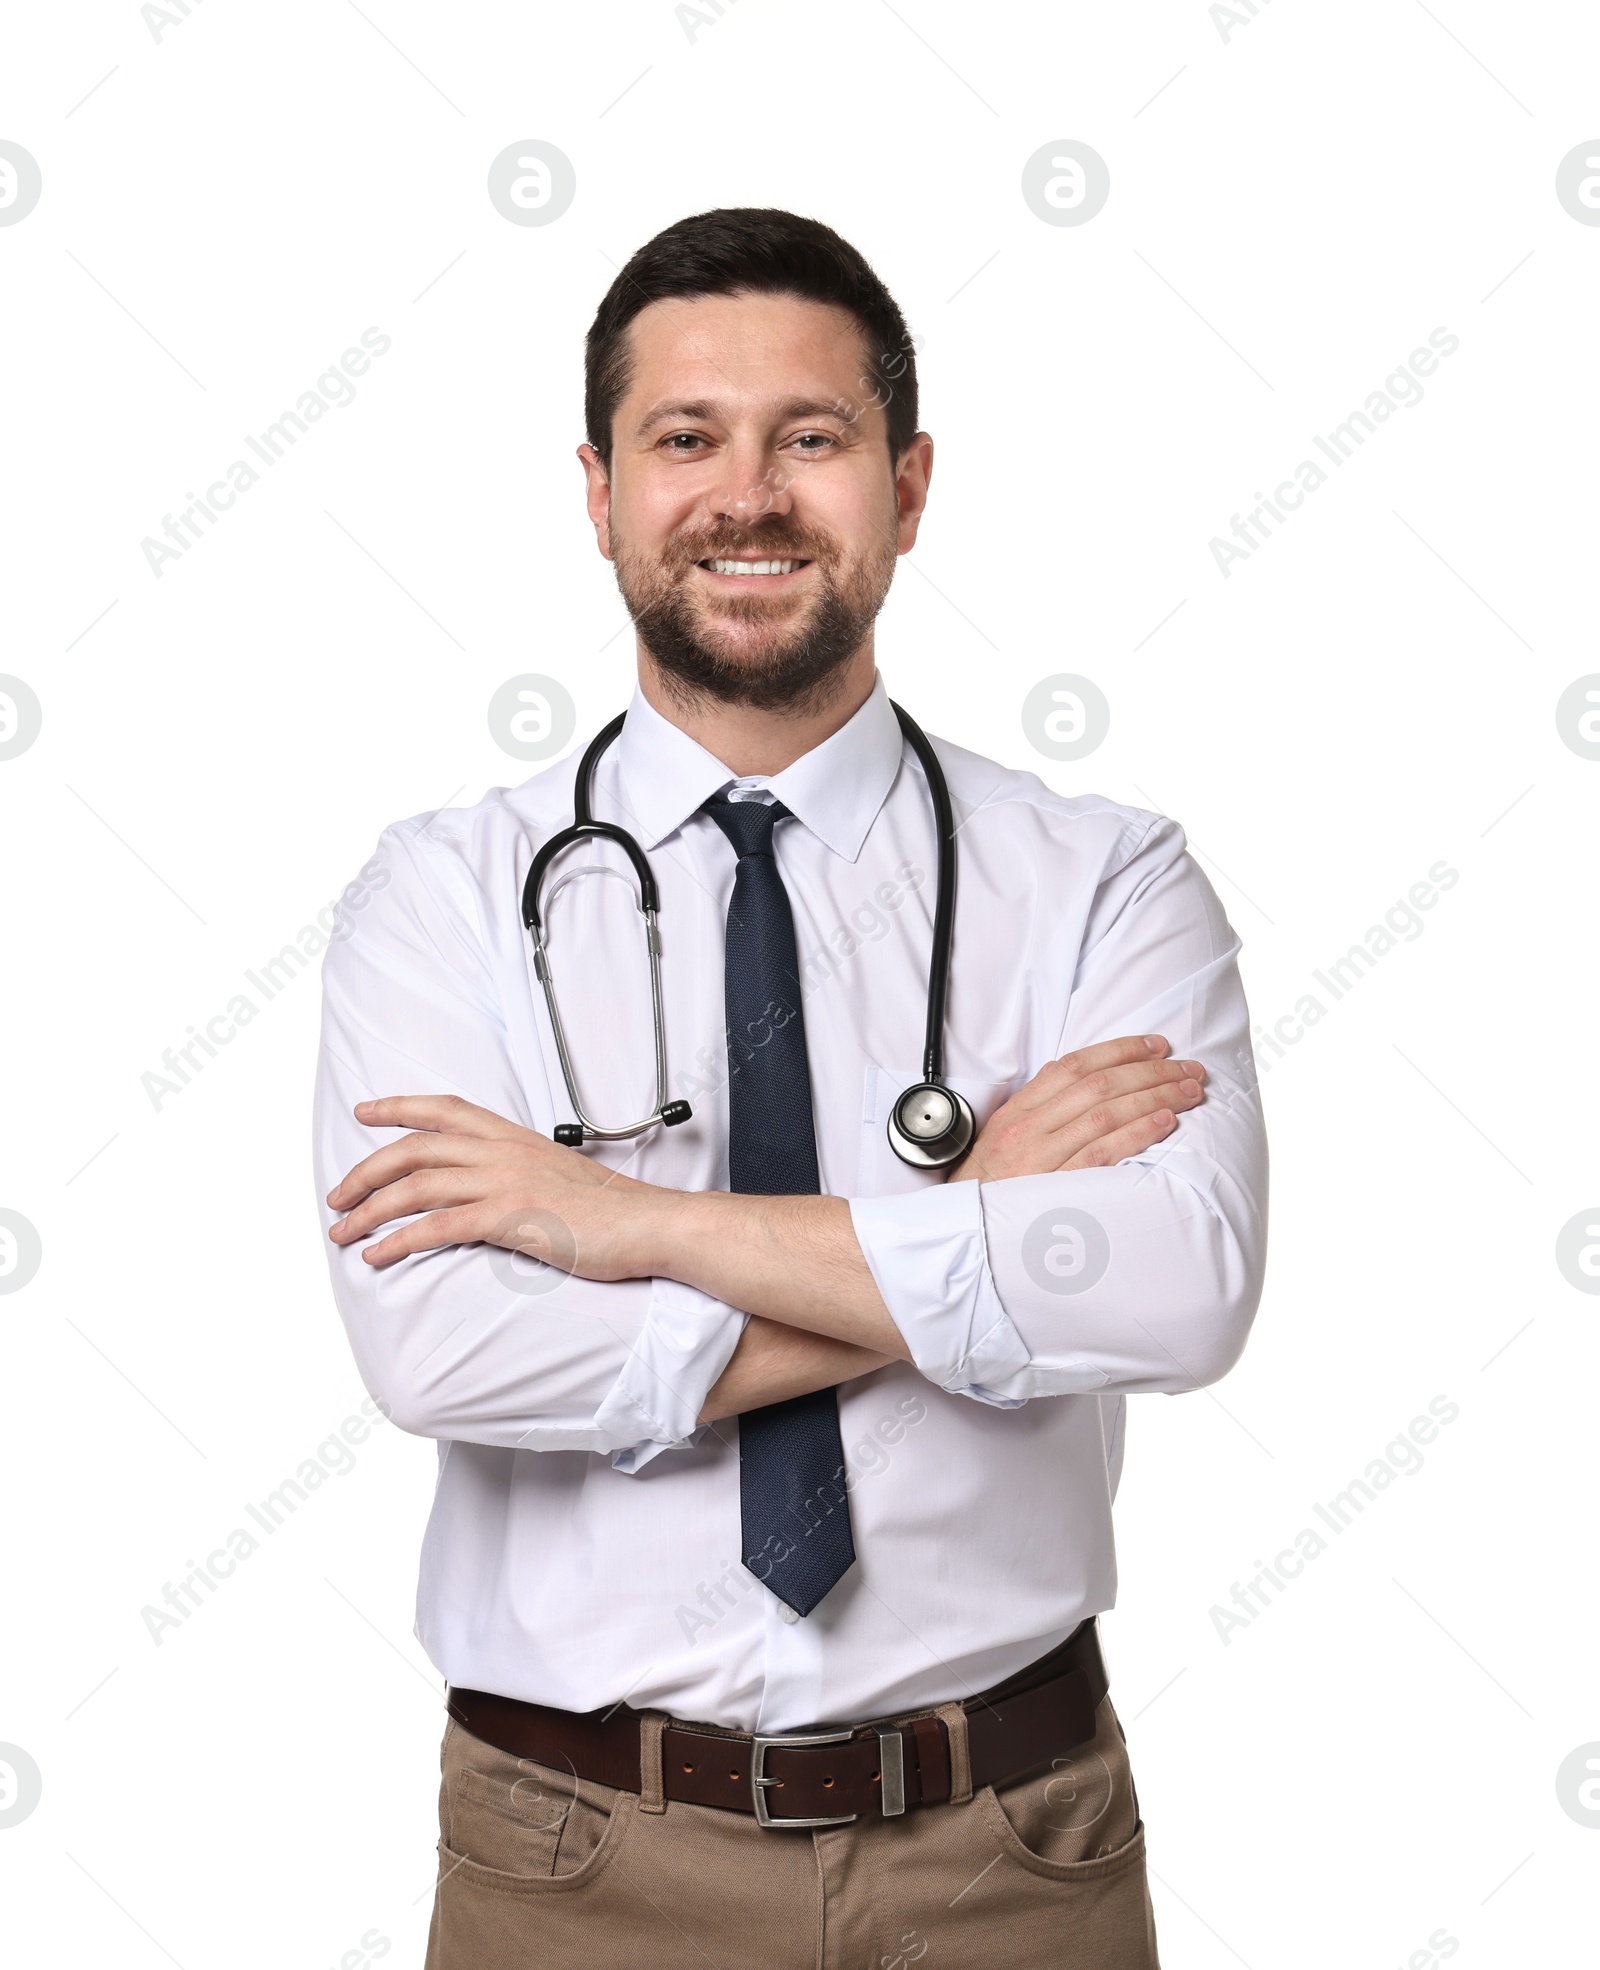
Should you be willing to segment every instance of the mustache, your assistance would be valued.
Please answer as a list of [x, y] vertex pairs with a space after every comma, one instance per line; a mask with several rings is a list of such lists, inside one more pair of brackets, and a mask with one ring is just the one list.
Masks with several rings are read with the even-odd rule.
[[827, 565], [832, 559], [832, 546], [807, 539], [805, 535], [788, 530], [743, 530], [725, 531], [681, 543], [674, 551], [673, 559], [685, 569], [702, 560], [716, 558], [739, 559], [803, 559]]

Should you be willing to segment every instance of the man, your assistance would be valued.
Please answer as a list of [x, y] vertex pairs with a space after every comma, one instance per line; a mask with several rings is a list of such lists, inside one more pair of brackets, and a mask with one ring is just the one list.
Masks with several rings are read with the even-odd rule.
[[[861, 255], [826, 227], [780, 211], [720, 210], [679, 222], [638, 251], [603, 300], [587, 344], [587, 508], [637, 630], [639, 690], [593, 777], [593, 814], [635, 835], [657, 881], [668, 1091], [692, 1117], [631, 1139], [556, 1143], [574, 1112], [520, 905], [533, 854], [573, 818], [575, 763], [384, 832], [366, 909], [328, 956], [316, 1129], [336, 1295], [364, 1381], [401, 1427], [440, 1441], [440, 1477], [423, 1552], [416, 1632], [449, 1684], [431, 1970], [637, 1965], [1155, 1965], [1142, 1821], [1092, 1619], [1115, 1599], [1111, 1521], [1128, 1391], [1185, 1391], [1223, 1375], [1241, 1350], [1261, 1288], [1267, 1171], [1234, 932], [1170, 820], [1044, 786], [940, 741], [959, 862], [944, 1063], [982, 1128], [959, 1164], [919, 1169], [894, 1154], [885, 1125], [902, 1091], [920, 1080], [938, 845], [928, 782], [875, 673], [873, 623], [925, 507], [932, 461], [904, 319]], [[567, 1049], [586, 1116], [638, 1115], [656, 1078], [649, 968], [625, 853], [598, 837], [556, 858], [541, 903]], [[1048, 515], [1018, 515], [1018, 561], [1050, 533]]]

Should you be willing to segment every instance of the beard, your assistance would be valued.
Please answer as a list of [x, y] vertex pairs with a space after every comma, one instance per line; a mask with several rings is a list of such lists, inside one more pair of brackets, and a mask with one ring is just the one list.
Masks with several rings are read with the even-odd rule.
[[[897, 554], [892, 530], [854, 563], [845, 563], [831, 539], [809, 537], [784, 519], [745, 529], [727, 529], [671, 542], [658, 557], [634, 552], [612, 526], [611, 541], [616, 581], [637, 633], [673, 695], [689, 705], [709, 701], [757, 709], [807, 712], [826, 702], [843, 668], [860, 648], [888, 593]], [[759, 594], [695, 595], [692, 571], [700, 560], [711, 558], [802, 559], [812, 562], [814, 596], [800, 604]]]

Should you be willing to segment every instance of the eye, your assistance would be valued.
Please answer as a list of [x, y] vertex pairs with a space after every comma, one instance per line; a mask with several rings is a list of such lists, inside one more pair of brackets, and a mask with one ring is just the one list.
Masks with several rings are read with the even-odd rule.
[[789, 442], [795, 446], [804, 448], [802, 455], [819, 455], [824, 447], [837, 446], [838, 441], [829, 434], [818, 432], [806, 432], [798, 435]]
[[661, 442], [664, 448], [674, 451], [678, 455], [694, 455], [692, 448], [703, 446], [706, 441], [698, 434], [687, 432], [678, 432], [671, 434]]

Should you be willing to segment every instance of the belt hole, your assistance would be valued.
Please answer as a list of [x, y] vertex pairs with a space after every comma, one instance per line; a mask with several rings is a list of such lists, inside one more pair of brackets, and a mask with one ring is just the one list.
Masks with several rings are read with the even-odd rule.
[[691, 1764], [684, 1764], [682, 1770], [687, 1774], [691, 1774], [695, 1771], [696, 1767]]
[[737, 1770], [731, 1770], [729, 1774], [730, 1780], [738, 1781], [740, 1774]]
[[826, 1776], [823, 1781], [824, 1787], [833, 1787], [835, 1780], [830, 1776]]

